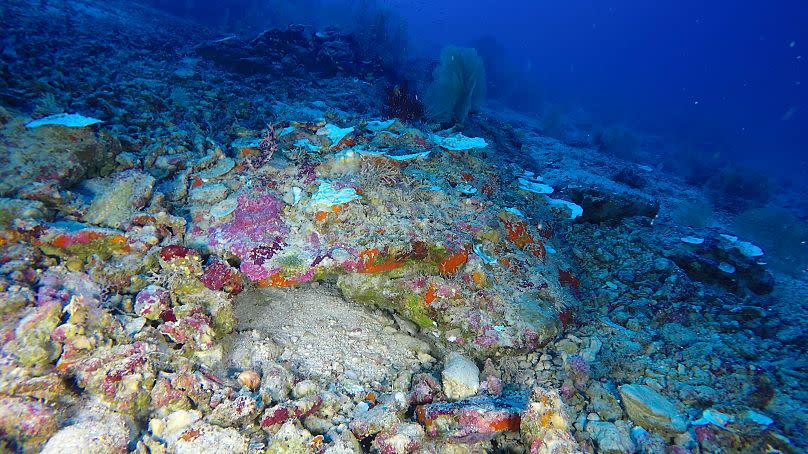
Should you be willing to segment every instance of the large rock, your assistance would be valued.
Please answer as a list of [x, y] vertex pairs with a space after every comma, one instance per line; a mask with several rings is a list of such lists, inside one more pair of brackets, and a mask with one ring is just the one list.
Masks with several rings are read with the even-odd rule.
[[604, 188], [597, 186], [576, 186], [568, 188], [573, 202], [583, 207], [583, 214], [579, 219], [584, 222], [615, 224], [626, 218], [638, 216], [654, 218], [659, 210], [659, 202], [639, 191], [614, 187]]
[[151, 197], [155, 181], [153, 176], [134, 171], [126, 171], [115, 176], [108, 184], [100, 188], [87, 211], [85, 219], [92, 224], [115, 228], [121, 228], [141, 209], [148, 203]]
[[474, 361], [467, 357], [457, 353], [453, 352], [446, 357], [442, 374], [444, 392], [447, 398], [454, 400], [460, 400], [477, 394], [480, 384], [479, 376], [480, 372]]
[[688, 243], [680, 241], [668, 250], [667, 256], [689, 275], [691, 279], [713, 285], [717, 285], [735, 294], [742, 295], [750, 291], [755, 294], [764, 295], [771, 293], [774, 287], [774, 278], [764, 265], [758, 263], [759, 257], [747, 257], [735, 246], [737, 242], [732, 242], [722, 237], [707, 237], [699, 244]]
[[80, 411], [73, 424], [62, 429], [51, 437], [43, 449], [41, 453], [54, 454], [68, 452], [78, 452], [90, 454], [121, 453], [128, 452], [127, 446], [132, 435], [130, 427], [131, 421], [120, 414], [109, 411], [97, 404], [91, 404]]
[[630, 384], [619, 387], [620, 394], [626, 411], [633, 422], [638, 425], [666, 433], [684, 433], [687, 428], [687, 420], [670, 400], [648, 386], [639, 384]]
[[59, 192], [76, 184], [86, 178], [108, 175], [115, 167], [115, 156], [121, 152], [121, 144], [117, 139], [105, 133], [99, 133], [97, 125], [78, 128], [51, 125], [34, 128], [24, 128], [20, 122], [12, 121], [0, 129], [0, 136], [4, 137], [4, 151], [0, 157], [0, 196], [39, 200], [50, 205], [58, 205], [64, 202]]
[[448, 403], [443, 402], [416, 406], [416, 415], [430, 437], [441, 437], [455, 443], [474, 443], [492, 439], [506, 431], [516, 432], [520, 429], [521, 419], [520, 414], [527, 410], [527, 402], [524, 395], [513, 393], [506, 393], [500, 396], [475, 396], [464, 400]]

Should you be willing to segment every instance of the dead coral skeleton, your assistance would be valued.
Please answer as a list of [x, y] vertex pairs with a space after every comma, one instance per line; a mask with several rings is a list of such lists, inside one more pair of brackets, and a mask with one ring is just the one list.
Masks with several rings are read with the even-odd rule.
[[272, 124], [267, 124], [267, 128], [258, 146], [258, 153], [247, 157], [245, 164], [254, 170], [263, 167], [273, 156], [279, 149], [279, 139], [274, 127]]

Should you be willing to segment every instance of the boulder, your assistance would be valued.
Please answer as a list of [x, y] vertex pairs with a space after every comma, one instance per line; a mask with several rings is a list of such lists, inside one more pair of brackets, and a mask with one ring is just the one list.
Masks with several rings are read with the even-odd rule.
[[512, 392], [497, 396], [475, 396], [461, 401], [446, 403], [435, 403], [417, 406], [416, 413], [418, 420], [424, 427], [428, 436], [433, 437], [442, 437], [454, 443], [467, 443], [471, 444], [493, 439], [504, 432], [510, 431], [515, 432], [520, 429], [521, 418], [520, 414], [526, 410], [527, 402], [524, 395]]
[[740, 295], [750, 292], [759, 295], [766, 295], [772, 292], [774, 287], [774, 278], [764, 265], [758, 263], [759, 257], [745, 255], [736, 245], [737, 241], [730, 241], [723, 237], [707, 237], [701, 242], [689, 241], [691, 242], [680, 241], [673, 247], [669, 248], [668, 258], [688, 274], [690, 278], [697, 281], [719, 286], [730, 292]]
[[567, 189], [571, 197], [572, 201], [583, 208], [583, 213], [579, 220], [583, 222], [615, 224], [627, 218], [638, 216], [650, 218], [654, 218], [659, 210], [659, 202], [644, 193], [628, 188], [623, 189], [616, 186], [610, 186], [608, 189], [596, 185], [592, 186], [574, 186]]

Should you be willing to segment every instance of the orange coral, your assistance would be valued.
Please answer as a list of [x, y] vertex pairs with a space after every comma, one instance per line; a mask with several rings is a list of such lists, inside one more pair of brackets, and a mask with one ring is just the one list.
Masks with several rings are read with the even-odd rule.
[[520, 248], [524, 248], [527, 244], [531, 244], [534, 241], [532, 237], [527, 231], [526, 224], [523, 222], [514, 222], [504, 221], [508, 239]]
[[521, 249], [525, 249], [538, 258], [543, 259], [546, 255], [546, 250], [542, 242], [533, 238], [533, 236], [528, 232], [526, 223], [522, 222], [515, 222], [503, 221], [505, 225], [508, 239]]
[[361, 272], [364, 273], [374, 273], [390, 271], [402, 267], [404, 264], [400, 262], [396, 261], [394, 257], [390, 257], [385, 261], [381, 263], [376, 263], [376, 259], [380, 254], [378, 247], [360, 252], [360, 258], [363, 264]]
[[430, 284], [424, 296], [424, 300], [426, 305], [431, 305], [431, 303], [435, 300], [436, 296], [436, 288], [435, 284]]
[[271, 287], [283, 288], [291, 286], [297, 283], [293, 280], [285, 279], [280, 273], [276, 273], [267, 278], [257, 281], [257, 285], [262, 288]]
[[328, 213], [324, 211], [319, 211], [315, 213], [315, 220], [319, 222], [322, 222], [326, 220], [328, 215]]
[[520, 428], [521, 420], [520, 415], [512, 414], [505, 418], [495, 419], [489, 423], [489, 427], [491, 431], [499, 432], [507, 430], [517, 432]]
[[460, 267], [464, 265], [467, 261], [469, 256], [468, 248], [465, 248], [460, 251], [448, 257], [441, 262], [438, 267], [439, 272], [444, 275], [456, 273]]
[[58, 248], [64, 248], [68, 247], [71, 243], [70, 238], [66, 235], [59, 235], [51, 241], [51, 245]]

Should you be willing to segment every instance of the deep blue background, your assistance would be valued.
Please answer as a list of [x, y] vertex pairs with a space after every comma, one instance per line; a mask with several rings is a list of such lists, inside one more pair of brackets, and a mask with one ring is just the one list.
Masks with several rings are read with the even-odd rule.
[[808, 116], [804, 83], [808, 18], [808, 1], [612, 0], [507, 0], [386, 0], [381, 3], [390, 6], [406, 18], [416, 51], [436, 55], [441, 46], [448, 43], [465, 44], [482, 35], [493, 35], [506, 49], [510, 63], [521, 70], [529, 68], [531, 80], [546, 99], [572, 110], [580, 106], [605, 122], [619, 122], [663, 134], [675, 141], [693, 145], [707, 153], [721, 153], [725, 159], [738, 159], [793, 176], [808, 172]]
[[504, 57], [488, 67], [489, 81], [498, 83], [488, 95], [509, 93], [508, 99], [524, 110], [583, 114], [597, 125], [618, 125], [664, 136], [668, 152], [687, 150], [727, 162], [738, 161], [805, 182], [808, 171], [808, 117], [805, 87], [801, 76], [805, 75], [808, 16], [808, 0], [319, 0], [146, 0], [178, 14], [190, 15], [216, 26], [226, 17], [225, 31], [248, 34], [264, 28], [298, 22], [318, 28], [328, 25], [359, 29], [364, 26], [358, 12], [388, 7], [405, 20], [411, 41], [410, 52], [437, 61], [441, 46], [449, 44], [478, 46], [477, 39], [488, 36], [504, 49]]

